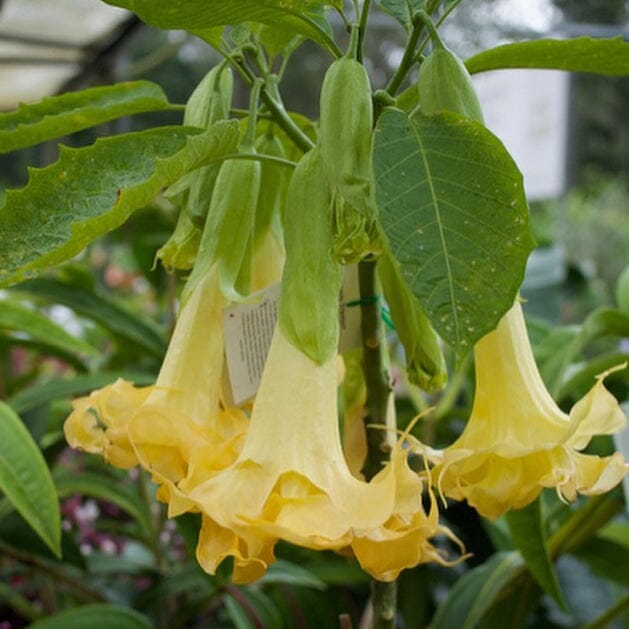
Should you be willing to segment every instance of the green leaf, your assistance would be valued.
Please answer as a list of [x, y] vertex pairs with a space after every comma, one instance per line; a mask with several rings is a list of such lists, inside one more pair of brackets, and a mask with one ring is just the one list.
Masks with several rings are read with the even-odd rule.
[[410, 30], [412, 26], [412, 17], [414, 12], [425, 8], [426, 0], [377, 0], [378, 5], [382, 8], [382, 10], [392, 16], [403, 26], [408, 30]]
[[[536, 356], [541, 362], [541, 372], [553, 397], [560, 398], [569, 391], [564, 382], [565, 374], [574, 361], [579, 359], [581, 352], [591, 343], [600, 338], [608, 336], [623, 338], [629, 336], [629, 314], [620, 310], [604, 307], [591, 312], [581, 326], [567, 326], [553, 330], [540, 344], [536, 352]], [[575, 375], [571, 374], [571, 381]], [[622, 364], [621, 360], [616, 364]]]
[[109, 297], [79, 284], [48, 277], [43, 277], [27, 281], [15, 286], [13, 290], [28, 293], [36, 297], [67, 306], [79, 314], [99, 324], [124, 342], [132, 342], [154, 356], [161, 359], [165, 352], [167, 344], [165, 331], [152, 320], [139, 312], [129, 310]]
[[326, 583], [324, 582], [306, 568], [285, 560], [278, 559], [274, 564], [270, 565], [268, 570], [265, 574], [259, 581], [260, 584], [272, 584], [277, 583], [323, 590], [327, 589]]
[[629, 74], [629, 44], [620, 37], [605, 39], [594, 39], [590, 37], [579, 37], [572, 39], [543, 39], [507, 44], [486, 50], [466, 60], [465, 64], [471, 74], [489, 70], [508, 68], [539, 68], [603, 74], [604, 75], [620, 76]]
[[[559, 404], [568, 399], [574, 401], [583, 397], [593, 387], [597, 376], [606, 371], [625, 363], [629, 363], [629, 352], [611, 352], [602, 354], [583, 363], [571, 365], [567, 377], [560, 381], [556, 391], [550, 391]], [[616, 381], [621, 384], [624, 380], [624, 387], [629, 387], [629, 370], [619, 370], [609, 375], [605, 382]]]
[[[290, 52], [296, 48], [305, 38], [301, 35], [296, 35], [292, 29], [288, 29], [283, 25], [262, 24], [254, 31], [258, 34], [259, 41], [263, 46], [271, 58], [283, 52]], [[324, 5], [314, 5], [303, 10], [304, 17], [311, 20], [314, 24], [318, 24], [321, 30], [326, 33], [331, 39], [333, 36], [333, 31], [326, 17], [326, 11]]]
[[235, 629], [256, 629], [256, 625], [249, 617], [239, 600], [235, 598], [232, 594], [227, 593], [223, 599], [226, 611], [229, 618]]
[[29, 626], [29, 629], [87, 629], [110, 629], [114, 627], [118, 629], [154, 629], [148, 618], [132, 609], [108, 604], [92, 604], [79, 607], [67, 609], [39, 620]]
[[504, 313], [511, 307], [524, 276], [526, 260], [534, 245], [528, 221], [528, 209], [522, 185], [522, 176], [501, 142], [480, 124], [452, 113], [425, 116], [418, 112], [411, 118], [399, 110], [389, 108], [381, 115], [376, 131], [374, 146], [374, 163], [377, 185], [377, 199], [383, 226], [403, 275], [438, 333], [460, 354], [464, 354], [480, 338], [495, 327]]
[[40, 102], [31, 104], [21, 104], [17, 110], [0, 114], [0, 154], [36, 144], [75, 132], [124, 116], [145, 112], [169, 109], [171, 107], [162, 89], [156, 84], [146, 81], [136, 81], [115, 84], [110, 86], [95, 87], [84, 90], [46, 98]]
[[317, 7], [328, 5], [340, 7], [341, 3], [337, 0], [326, 2], [315, 0], [234, 0], [227, 2], [223, 0], [105, 0], [109, 4], [129, 9], [138, 15], [141, 20], [153, 26], [168, 29], [184, 29], [203, 36], [206, 29], [213, 29], [219, 26], [242, 24], [248, 22], [256, 22], [281, 27], [296, 34], [301, 34], [320, 43], [334, 53], [335, 47], [330, 37], [308, 13]]
[[629, 565], [629, 548], [610, 540], [597, 535], [578, 547], [572, 554], [586, 563], [594, 573], [607, 580], [611, 580], [626, 587], [629, 587], [629, 573], [626, 566]]
[[148, 609], [155, 608], [159, 609], [164, 600], [185, 595], [192, 605], [207, 601], [216, 594], [217, 589], [214, 583], [214, 578], [202, 571], [197, 562], [190, 562], [182, 565], [180, 569], [170, 569], [167, 575], [163, 577], [152, 586], [140, 593], [135, 604], [139, 609]]
[[491, 607], [495, 599], [499, 594], [514, 572], [520, 570], [522, 565], [522, 560], [518, 552], [502, 552], [495, 554], [483, 564], [471, 570], [458, 579], [443, 602], [438, 608], [431, 625], [432, 629], [450, 629], [454, 627], [461, 629], [474, 629], [483, 616]]
[[133, 373], [100, 371], [96, 373], [75, 375], [71, 377], [55, 377], [21, 390], [7, 401], [17, 413], [24, 413], [45, 405], [55, 400], [68, 398], [87, 393], [112, 383], [119, 378], [123, 378], [139, 386], [152, 384], [155, 380], [155, 375], [143, 373]]
[[53, 476], [59, 498], [63, 499], [75, 494], [79, 494], [104, 500], [118, 506], [135, 520], [146, 534], [153, 530], [149, 514], [139, 506], [141, 502], [137, 493], [127, 486], [121, 485], [119, 479], [108, 477], [102, 474], [87, 471], [83, 471], [79, 474], [63, 471], [59, 471]]
[[218, 122], [205, 132], [184, 127], [165, 127], [100, 139], [92, 146], [76, 149], [61, 147], [59, 161], [44, 169], [31, 170], [29, 183], [22, 190], [8, 190], [5, 204], [0, 210], [0, 285], [8, 285], [19, 281], [37, 270], [67, 260], [75, 255], [95, 238], [121, 225], [133, 211], [147, 205], [161, 190], [192, 170], [211, 160], [234, 151], [238, 140], [238, 122]]
[[544, 530], [540, 500], [539, 499], [522, 509], [509, 511], [505, 516], [510, 530], [512, 541], [523, 557], [531, 574], [545, 592], [551, 596], [565, 610], [565, 605], [557, 577], [545, 539]]
[[60, 557], [61, 530], [59, 507], [55, 488], [49, 471], [42, 454], [18, 415], [6, 403], [0, 402], [0, 478], [0, 489], [25, 520], [55, 554]]
[[61, 327], [42, 314], [10, 299], [0, 299], [0, 328], [18, 331], [29, 335], [31, 339], [40, 341], [48, 346], [67, 353], [81, 353], [93, 355], [97, 353], [97, 349], [82, 339], [72, 336]]

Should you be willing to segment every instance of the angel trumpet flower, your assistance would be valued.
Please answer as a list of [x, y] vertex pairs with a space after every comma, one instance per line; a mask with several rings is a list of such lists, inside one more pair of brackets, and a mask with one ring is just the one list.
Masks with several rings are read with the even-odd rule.
[[604, 387], [603, 379], [609, 372], [600, 375], [592, 389], [566, 414], [560, 410], [545, 387], [533, 357], [520, 303], [516, 302], [497, 327], [478, 342], [474, 350], [476, 370], [476, 393], [470, 418], [460, 437], [451, 445], [435, 457], [438, 464], [431, 472], [442, 493], [457, 500], [466, 499], [480, 514], [493, 519], [512, 508], [521, 508], [534, 501], [544, 487], [554, 487], [563, 499], [575, 500], [577, 492], [588, 495], [604, 493], [621, 481], [626, 472], [624, 461], [620, 452], [606, 458], [581, 453], [594, 435], [615, 433], [625, 425], [626, 419], [616, 400]]
[[407, 466], [407, 452], [399, 443], [394, 447], [391, 460], [371, 482], [364, 482], [351, 475], [341, 449], [337, 416], [337, 360], [335, 355], [321, 366], [290, 344], [278, 326], [275, 331], [243, 448], [234, 464], [193, 488], [188, 495], [204, 515], [196, 556], [206, 572], [214, 573], [219, 563], [227, 556], [234, 556], [234, 582], [249, 582], [261, 576], [274, 558], [273, 549], [279, 538], [312, 549], [351, 550], [365, 570], [380, 580], [393, 580], [402, 569], [427, 561], [444, 561], [429, 540], [436, 533], [450, 533], [438, 524], [435, 499], [427, 515], [422, 506], [423, 480]]
[[103, 455], [110, 463], [122, 467], [131, 467], [138, 462], [153, 474], [154, 479], [162, 485], [159, 496], [169, 503], [171, 513], [179, 513], [191, 504], [184, 499], [177, 487], [203, 468], [204, 478], [211, 469], [220, 469], [230, 464], [239, 451], [248, 420], [243, 410], [222, 406], [223, 339], [222, 328], [222, 309], [226, 302], [219, 289], [217, 269], [214, 264], [204, 275], [195, 278], [192, 288], [185, 295], [177, 323], [155, 385], [138, 389], [128, 382], [121, 380], [74, 402], [74, 411], [65, 422], [66, 439], [72, 446]]

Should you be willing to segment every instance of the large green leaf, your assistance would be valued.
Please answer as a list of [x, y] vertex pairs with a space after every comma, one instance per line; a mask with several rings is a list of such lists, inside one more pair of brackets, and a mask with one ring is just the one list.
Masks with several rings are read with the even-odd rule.
[[54, 278], [43, 277], [27, 281], [15, 287], [15, 291], [26, 292], [38, 298], [42, 298], [58, 304], [62, 304], [102, 326], [124, 342], [132, 342], [158, 358], [162, 358], [166, 349], [166, 333], [152, 320], [139, 312], [134, 312], [124, 307], [106, 295], [98, 293], [88, 287]]
[[170, 105], [162, 89], [156, 84], [146, 81], [135, 81], [100, 87], [95, 87], [84, 90], [46, 98], [40, 102], [31, 104], [21, 104], [17, 110], [0, 114], [0, 153], [4, 153], [52, 139], [94, 126], [119, 117], [144, 112], [168, 109]]
[[31, 339], [40, 341], [49, 346], [68, 353], [77, 353], [93, 354], [97, 353], [97, 349], [82, 339], [73, 336], [44, 315], [11, 299], [3, 298], [0, 302], [0, 328], [15, 330], [28, 335]]
[[512, 305], [524, 275], [526, 260], [534, 245], [528, 221], [528, 208], [524, 194], [521, 174], [501, 142], [480, 124], [452, 113], [427, 116], [417, 113], [411, 117], [396, 109], [387, 109], [381, 116], [376, 130], [374, 146], [374, 164], [377, 183], [377, 197], [383, 227], [389, 239], [392, 253], [400, 264], [402, 273], [437, 331], [458, 353], [465, 353], [480, 338], [495, 327], [502, 316]]
[[522, 560], [518, 552], [501, 552], [494, 555], [483, 564], [471, 570], [461, 577], [450, 590], [447, 597], [438, 608], [431, 625], [432, 629], [450, 629], [454, 627], [461, 629], [474, 629], [485, 614], [491, 607], [495, 599], [513, 574], [521, 569]]
[[608, 39], [595, 39], [588, 37], [579, 37], [572, 39], [543, 39], [507, 44], [486, 50], [466, 60], [465, 64], [471, 74], [483, 71], [506, 68], [537, 68], [596, 73], [607, 75], [629, 75], [629, 44], [620, 37]]
[[118, 378], [123, 378], [133, 383], [137, 386], [149, 385], [155, 381], [155, 375], [140, 373], [112, 372], [101, 371], [94, 373], [77, 375], [70, 377], [54, 377], [41, 383], [30, 386], [19, 391], [7, 401], [18, 414], [30, 411], [58, 399], [62, 399], [84, 394], [112, 383]]
[[61, 531], [59, 507], [55, 488], [49, 470], [39, 449], [21, 420], [9, 406], [0, 401], [0, 485], [0, 489], [26, 521], [56, 555], [60, 556]]
[[238, 139], [238, 122], [218, 122], [206, 131], [182, 127], [166, 127], [100, 139], [93, 146], [77, 149], [62, 147], [59, 160], [45, 169], [31, 170], [29, 183], [22, 189], [8, 191], [5, 204], [0, 210], [0, 285], [8, 285], [19, 281], [39, 269], [67, 260], [82, 250], [90, 241], [122, 224], [134, 210], [144, 207], [164, 188], [195, 168], [235, 150]]
[[531, 574], [542, 588], [561, 606], [565, 608], [565, 605], [553, 563], [550, 556], [545, 539], [541, 505], [539, 499], [522, 509], [512, 510], [505, 515], [514, 545], [521, 553]]
[[30, 625], [30, 629], [87, 629], [113, 629], [153, 629], [153, 625], [147, 617], [132, 609], [108, 604], [91, 604], [67, 609], [39, 620]]
[[338, 0], [323, 1], [319, 0], [230, 0], [226, 2], [222, 0], [104, 0], [109, 4], [129, 9], [138, 15], [142, 21], [154, 26], [169, 29], [182, 29], [197, 33], [204, 38], [204, 31], [220, 26], [242, 24], [248, 22], [256, 22], [282, 28], [289, 32], [306, 36], [322, 44], [334, 52], [334, 46], [329, 35], [309, 13], [315, 8], [327, 5], [340, 7], [342, 3]]

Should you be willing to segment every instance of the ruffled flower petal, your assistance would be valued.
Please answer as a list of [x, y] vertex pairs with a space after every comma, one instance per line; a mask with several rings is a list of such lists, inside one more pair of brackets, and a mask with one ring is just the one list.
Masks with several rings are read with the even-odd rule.
[[88, 396], [73, 400], [73, 410], [63, 426], [66, 440], [71, 447], [100, 455], [111, 464], [124, 469], [129, 469], [138, 463], [137, 457], [128, 437], [127, 427], [130, 417], [141, 406], [148, 396], [152, 387], [138, 388], [121, 378], [112, 384], [93, 392]]
[[461, 436], [450, 446], [441, 452], [433, 451], [431, 457], [436, 466], [432, 472], [442, 494], [458, 500], [465, 499], [483, 515], [493, 519], [512, 508], [521, 508], [533, 501], [544, 487], [554, 487], [565, 498], [574, 499], [577, 493], [592, 494], [605, 492], [620, 482], [625, 474], [625, 465], [621, 455], [598, 457], [577, 452], [587, 446], [593, 435], [617, 432], [625, 425], [626, 419], [616, 400], [605, 388], [602, 381], [608, 372], [600, 376], [591, 391], [566, 414], [559, 409], [545, 387], [533, 358], [520, 303], [516, 302], [494, 330], [481, 339], [475, 347], [476, 379], [476, 393], [471, 416]]
[[439, 557], [428, 538], [444, 531], [437, 523], [435, 510], [427, 516], [422, 505], [423, 479], [408, 468], [406, 452], [400, 443], [396, 444], [391, 461], [368, 483], [355, 478], [348, 469], [340, 444], [336, 405], [337, 375], [336, 356], [320, 366], [290, 344], [278, 328], [275, 332], [243, 448], [233, 465], [192, 489], [188, 495], [203, 514], [205, 531], [200, 537], [197, 553], [201, 565], [211, 573], [225, 556], [234, 556], [234, 581], [245, 582], [257, 577], [273, 559], [272, 549], [278, 538], [312, 549], [352, 550], [363, 566], [376, 578], [392, 580], [403, 568]]

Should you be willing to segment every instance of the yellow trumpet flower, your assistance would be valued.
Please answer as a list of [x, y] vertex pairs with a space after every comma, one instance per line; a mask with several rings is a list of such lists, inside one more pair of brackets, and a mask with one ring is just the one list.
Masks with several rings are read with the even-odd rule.
[[128, 468], [139, 462], [161, 486], [158, 497], [168, 503], [171, 514], [177, 514], [190, 507], [191, 503], [183, 498], [178, 486], [202, 470], [204, 478], [213, 469], [223, 469], [235, 459], [242, 444], [242, 438], [249, 421], [243, 410], [224, 407], [222, 401], [223, 348], [222, 311], [226, 301], [219, 289], [217, 268], [214, 264], [193, 286], [185, 298], [163, 363], [155, 385], [139, 389], [122, 379], [74, 402], [74, 410], [64, 425], [67, 442], [72, 446], [103, 455], [107, 461], [119, 467]]
[[128, 436], [127, 426], [132, 413], [142, 404], [148, 395], [151, 387], [136, 388], [133, 384], [121, 379], [113, 383], [93, 392], [88, 396], [76, 399], [72, 402], [73, 410], [63, 426], [66, 440], [71, 447], [100, 455], [112, 465], [128, 470], [139, 462]]
[[[226, 406], [223, 393], [224, 347], [222, 312], [228, 302], [220, 290], [219, 264], [202, 243], [197, 262], [183, 293], [179, 316], [155, 385], [141, 388], [134, 387], [132, 383], [120, 380], [73, 402], [73, 411], [63, 427], [70, 446], [102, 455], [108, 462], [119, 467], [129, 468], [138, 463], [152, 474], [154, 480], [159, 484], [158, 497], [169, 505], [169, 514], [173, 516], [195, 507], [185, 495], [188, 485], [194, 486], [232, 463], [240, 451], [249, 421], [243, 409]], [[284, 259], [283, 248], [271, 232], [261, 237], [252, 254], [256, 261], [252, 276], [252, 290], [257, 290], [279, 279]]]
[[559, 409], [544, 385], [533, 356], [520, 303], [516, 302], [494, 330], [481, 339], [474, 348], [476, 371], [476, 390], [471, 416], [460, 437], [443, 451], [429, 453], [436, 465], [432, 472], [442, 494], [458, 500], [465, 499], [482, 515], [493, 519], [513, 508], [521, 508], [534, 501], [544, 487], [555, 487], [563, 499], [575, 500], [577, 492], [585, 495], [604, 493], [621, 481], [627, 471], [621, 453], [605, 458], [578, 452], [586, 447], [594, 435], [615, 433], [625, 425], [626, 419], [616, 400], [603, 386], [603, 379], [609, 372], [599, 375], [593, 389], [566, 414]]
[[224, 557], [234, 556], [234, 582], [249, 582], [261, 576], [274, 558], [273, 550], [278, 538], [312, 549], [351, 550], [365, 570], [380, 580], [393, 580], [402, 569], [427, 561], [444, 561], [428, 539], [437, 534], [449, 532], [438, 524], [436, 504], [431, 494], [431, 508], [427, 514], [422, 507], [423, 479], [407, 466], [407, 452], [400, 442], [395, 445], [390, 462], [368, 483], [355, 478], [349, 471], [341, 448], [337, 415], [337, 360], [335, 355], [322, 365], [317, 364], [289, 342], [277, 326], [275, 332], [242, 451], [232, 465], [191, 489], [187, 495], [204, 515], [196, 556], [206, 572], [214, 573]]

